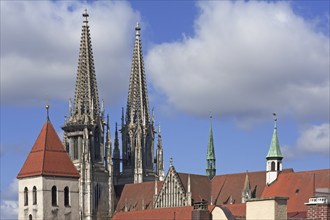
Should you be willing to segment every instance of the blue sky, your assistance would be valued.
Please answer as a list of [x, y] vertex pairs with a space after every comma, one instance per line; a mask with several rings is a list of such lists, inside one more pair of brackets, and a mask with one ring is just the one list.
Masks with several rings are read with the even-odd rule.
[[64, 118], [68, 113], [68, 99], [74, 97], [74, 92], [83, 10], [88, 9], [97, 80], [100, 99], [104, 99], [106, 111], [110, 116], [113, 137], [115, 121], [120, 122], [121, 107], [126, 105], [135, 24], [139, 20], [142, 30], [142, 40], [148, 85], [150, 106], [155, 108], [155, 120], [161, 123], [164, 149], [165, 170], [172, 156], [174, 165], [179, 172], [205, 174], [205, 160], [209, 129], [209, 112], [213, 113], [213, 127], [216, 157], [217, 174], [264, 170], [273, 128], [272, 112], [278, 113], [278, 133], [284, 157], [283, 166], [298, 171], [329, 168], [329, 1], [289, 1], [285, 2], [269, 1], [205, 1], [201, 2], [187, 1], [144, 1], [118, 2], [100, 1], [96, 2], [44, 1], [1, 1], [1, 205], [1, 218], [16, 217], [17, 201], [17, 182], [15, 178], [34, 143], [46, 118], [45, 107], [47, 99], [51, 107], [50, 112], [51, 120], [60, 137]]

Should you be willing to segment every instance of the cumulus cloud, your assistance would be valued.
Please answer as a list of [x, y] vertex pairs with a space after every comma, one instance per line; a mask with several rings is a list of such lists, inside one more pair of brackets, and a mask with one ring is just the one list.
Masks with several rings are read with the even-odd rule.
[[6, 190], [2, 192], [0, 204], [0, 210], [1, 215], [0, 218], [3, 219], [17, 219], [18, 209], [18, 181], [15, 179], [13, 179], [11, 183], [9, 185]]
[[329, 38], [325, 35], [316, 31], [313, 25], [294, 13], [289, 2], [231, 1], [198, 2], [200, 13], [194, 24], [194, 35], [185, 37], [178, 41], [159, 44], [150, 49], [146, 57], [146, 66], [154, 84], [167, 98], [168, 104], [182, 111], [197, 115], [206, 115], [211, 111], [215, 114], [240, 118], [243, 126], [266, 116], [275, 111], [282, 115], [290, 115], [294, 114], [301, 119], [328, 119], [329, 105]]
[[302, 130], [294, 146], [285, 146], [282, 148], [284, 156], [289, 159], [295, 158], [299, 156], [310, 154], [316, 154], [323, 155], [328, 157], [330, 154], [330, 123], [324, 123], [320, 125], [315, 125], [309, 126]]
[[130, 68], [131, 48], [133, 46], [135, 22], [139, 20], [139, 13], [134, 11], [128, 3], [116, 1], [98, 1], [87, 4], [86, 2], [77, 1], [1, 1], [1, 103], [32, 103], [45, 100], [46, 96], [50, 99], [65, 100], [74, 96], [74, 84], [76, 76], [82, 21], [82, 12], [86, 7], [90, 13], [89, 21], [91, 33], [97, 79], [101, 98], [105, 99], [107, 103], [116, 101], [120, 98], [120, 94], [126, 93]]

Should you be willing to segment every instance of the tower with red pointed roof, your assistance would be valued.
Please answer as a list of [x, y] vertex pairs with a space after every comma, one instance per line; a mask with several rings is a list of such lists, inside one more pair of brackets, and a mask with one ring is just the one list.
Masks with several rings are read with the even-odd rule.
[[[79, 209], [82, 219], [94, 219], [98, 217], [103, 219], [110, 216], [112, 212], [112, 175], [111, 143], [110, 136], [109, 119], [105, 123], [104, 116], [104, 106], [100, 106], [97, 85], [92, 48], [90, 32], [88, 22], [88, 14], [86, 9], [83, 15], [84, 19], [82, 29], [78, 66], [74, 101], [73, 106], [70, 100], [69, 116], [62, 128], [64, 131], [64, 143], [72, 161], [80, 174], [79, 185]], [[107, 125], [106, 132], [104, 126]]]
[[[43, 126], [39, 135], [17, 177], [19, 188], [19, 198], [18, 219], [79, 219], [78, 204], [78, 180], [80, 176], [76, 168], [69, 157], [47, 114], [47, 120]], [[48, 105], [47, 110], [48, 113]]]

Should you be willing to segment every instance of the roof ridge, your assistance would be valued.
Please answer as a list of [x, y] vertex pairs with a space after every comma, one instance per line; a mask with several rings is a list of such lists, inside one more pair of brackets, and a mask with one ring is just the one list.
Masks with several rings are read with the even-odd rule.
[[47, 145], [46, 147], [47, 142], [47, 138], [48, 134], [47, 136], [49, 123], [51, 121], [47, 120], [46, 122], [46, 126], [45, 139], [45, 144], [44, 142], [45, 147], [41, 149], [43, 150], [42, 164], [42, 168], [41, 173], [42, 174], [45, 167], [45, 161], [46, 153]]

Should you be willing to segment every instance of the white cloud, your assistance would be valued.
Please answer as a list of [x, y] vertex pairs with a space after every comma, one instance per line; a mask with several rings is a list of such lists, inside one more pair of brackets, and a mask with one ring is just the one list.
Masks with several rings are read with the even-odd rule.
[[18, 209], [18, 183], [17, 179], [13, 179], [12, 181], [6, 189], [6, 190], [2, 192], [1, 196], [0, 209], [1, 216], [0, 217], [2, 219], [17, 219]]
[[167, 96], [169, 104], [184, 112], [201, 115], [206, 115], [211, 111], [216, 115], [239, 117], [244, 128], [253, 121], [268, 116], [275, 111], [281, 115], [295, 115], [301, 119], [328, 119], [329, 105], [329, 38], [321, 33], [314, 32], [313, 25], [292, 12], [289, 2], [278, 2], [272, 3], [256, 1], [245, 2], [241, 1], [208, 1], [199, 3], [200, 15], [195, 22], [195, 36], [185, 37], [180, 41], [155, 45], [148, 53], [146, 57], [146, 66], [156, 88], [160, 90]]
[[16, 201], [4, 200], [6, 201], [1, 201], [0, 207], [1, 211], [1, 219], [17, 219], [18, 215], [18, 202]]
[[294, 146], [285, 146], [282, 148], [283, 152], [285, 158], [292, 159], [302, 155], [315, 154], [323, 155], [328, 157], [330, 154], [330, 123], [324, 123], [320, 125], [312, 125], [307, 127], [301, 131], [299, 136]]
[[74, 84], [76, 76], [82, 21], [82, 11], [87, 8], [90, 15], [89, 19], [96, 72], [100, 94], [100, 98], [105, 98], [106, 104], [117, 101], [121, 95], [126, 94], [130, 68], [131, 50], [134, 40], [134, 30], [135, 24], [139, 19], [139, 15], [127, 2], [111, 1], [99, 1], [88, 4], [80, 1], [1, 1], [1, 103], [33, 103], [42, 101], [46, 98], [64, 100], [74, 96]]

